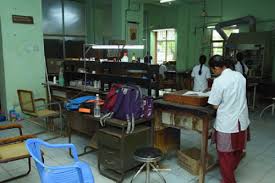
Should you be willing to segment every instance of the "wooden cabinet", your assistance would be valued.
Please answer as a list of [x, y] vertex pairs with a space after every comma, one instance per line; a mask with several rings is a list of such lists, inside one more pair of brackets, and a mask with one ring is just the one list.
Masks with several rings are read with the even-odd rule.
[[168, 152], [179, 150], [180, 148], [180, 129], [172, 128], [163, 128], [163, 129], [155, 131], [154, 134], [154, 147], [158, 148], [165, 154], [170, 153]]
[[143, 125], [138, 125], [135, 129], [133, 133], [129, 134], [123, 133], [121, 128], [109, 127], [103, 128], [98, 131], [98, 145], [99, 149], [98, 156], [98, 167], [101, 174], [118, 182], [123, 182], [124, 174], [129, 170], [139, 165], [139, 163], [133, 159], [133, 154], [137, 148], [150, 146], [151, 142], [151, 127]]

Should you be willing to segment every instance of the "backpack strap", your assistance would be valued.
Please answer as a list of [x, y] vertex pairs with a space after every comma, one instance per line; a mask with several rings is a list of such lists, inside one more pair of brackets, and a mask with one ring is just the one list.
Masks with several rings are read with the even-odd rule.
[[106, 114], [100, 118], [100, 123], [103, 128], [105, 125], [106, 120], [112, 118], [113, 114], [113, 112], [111, 112]]
[[133, 112], [132, 114], [131, 117], [132, 115], [131, 120], [131, 129], [130, 133], [134, 133], [133, 132], [135, 128], [135, 118]]
[[131, 132], [131, 120], [129, 114], [126, 115], [127, 123], [127, 127], [126, 134], [130, 134]]

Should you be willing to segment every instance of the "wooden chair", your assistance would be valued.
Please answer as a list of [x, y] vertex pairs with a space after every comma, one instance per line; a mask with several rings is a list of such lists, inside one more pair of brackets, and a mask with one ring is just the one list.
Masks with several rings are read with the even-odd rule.
[[9, 181], [25, 176], [29, 174], [31, 170], [31, 157], [27, 149], [26, 149], [24, 140], [35, 137], [33, 136], [35, 135], [23, 135], [22, 130], [22, 126], [18, 124], [12, 124], [8, 125], [1, 125], [0, 127], [0, 131], [6, 130], [9, 129], [18, 129], [20, 135], [15, 137], [1, 138], [0, 139], [0, 164], [4, 163], [8, 163], [14, 161], [21, 160], [27, 158], [28, 160], [28, 170], [26, 173], [4, 180], [0, 180], [0, 183], [6, 182]]
[[[46, 100], [43, 98], [34, 99], [32, 91], [24, 90], [19, 89], [21, 90], [17, 90], [20, 105], [22, 113], [23, 113], [32, 117], [29, 119], [32, 123], [31, 118], [42, 118], [46, 119], [46, 122], [48, 122], [48, 119], [57, 118], [59, 118], [60, 126], [60, 135], [52, 138], [47, 139], [45, 140], [50, 140], [55, 138], [60, 137], [63, 131], [63, 124], [64, 126], [62, 115], [62, 111], [60, 103], [46, 103]], [[58, 106], [58, 111], [47, 109], [50, 107], [55, 107], [53, 106]], [[48, 131], [45, 131], [41, 132], [35, 134], [39, 134], [47, 132]], [[39, 105], [39, 101], [40, 102], [44, 103]], [[35, 123], [39, 125], [41, 124]]]

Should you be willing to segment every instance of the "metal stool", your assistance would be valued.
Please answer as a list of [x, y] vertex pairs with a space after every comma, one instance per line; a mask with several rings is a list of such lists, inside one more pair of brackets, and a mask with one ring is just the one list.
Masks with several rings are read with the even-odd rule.
[[153, 163], [155, 163], [162, 159], [162, 153], [159, 149], [151, 147], [146, 147], [144, 148], [140, 148], [135, 151], [134, 155], [134, 159], [139, 162], [143, 162], [144, 163], [138, 171], [131, 180], [131, 183], [133, 182], [133, 181], [137, 176], [143, 169], [146, 165], [146, 183], [150, 183], [150, 167], [158, 174], [163, 181], [165, 183], [166, 183], [166, 181], [159, 171], [155, 166]]

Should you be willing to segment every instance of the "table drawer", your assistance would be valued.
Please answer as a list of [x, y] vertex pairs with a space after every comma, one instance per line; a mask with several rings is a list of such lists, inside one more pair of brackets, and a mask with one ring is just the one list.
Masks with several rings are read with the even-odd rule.
[[100, 151], [100, 159], [101, 163], [105, 168], [109, 168], [114, 170], [118, 170], [118, 171], [122, 169], [123, 165], [122, 160], [120, 157], [120, 152], [116, 150], [114, 150], [107, 148], [102, 148]]
[[108, 134], [101, 131], [99, 131], [98, 144], [109, 147], [117, 149], [120, 149], [121, 147], [121, 138], [119, 138], [119, 137]]

